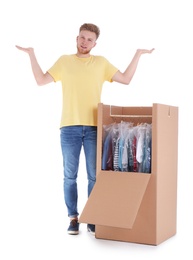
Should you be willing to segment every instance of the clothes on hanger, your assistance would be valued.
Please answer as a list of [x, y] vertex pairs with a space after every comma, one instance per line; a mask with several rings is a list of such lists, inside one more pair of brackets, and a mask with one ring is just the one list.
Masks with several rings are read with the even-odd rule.
[[102, 156], [102, 170], [107, 170], [127, 172], [136, 172], [151, 173], [151, 150], [152, 128], [152, 124], [145, 123], [134, 126], [133, 123], [121, 121], [120, 123], [115, 123], [108, 125], [103, 125], [104, 131], [103, 147]]

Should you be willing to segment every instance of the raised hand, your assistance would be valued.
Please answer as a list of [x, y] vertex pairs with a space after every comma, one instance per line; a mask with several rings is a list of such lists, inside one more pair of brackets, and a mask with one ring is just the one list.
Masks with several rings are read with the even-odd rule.
[[16, 45], [15, 46], [16, 48], [29, 54], [32, 52], [34, 52], [34, 49], [31, 47], [26, 48]]
[[154, 48], [153, 48], [149, 50], [147, 49], [137, 49], [137, 52], [142, 53], [140, 54], [151, 53], [154, 51]]

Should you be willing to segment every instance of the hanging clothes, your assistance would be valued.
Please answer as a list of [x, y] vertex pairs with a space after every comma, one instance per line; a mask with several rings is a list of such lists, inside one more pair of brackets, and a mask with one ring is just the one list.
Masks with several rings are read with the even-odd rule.
[[115, 123], [110, 125], [104, 126], [105, 133], [103, 145], [102, 160], [102, 170], [109, 170], [127, 172], [138, 172], [151, 173], [151, 145], [152, 125], [146, 123], [135, 126], [130, 122], [125, 122], [121, 121], [123, 122], [117, 124]]

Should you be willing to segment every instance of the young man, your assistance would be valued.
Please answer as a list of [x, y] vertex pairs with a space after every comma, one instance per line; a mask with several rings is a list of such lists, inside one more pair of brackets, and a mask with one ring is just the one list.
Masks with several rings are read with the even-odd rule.
[[[46, 73], [43, 72], [37, 61], [33, 48], [25, 48], [15, 45], [18, 49], [28, 53], [30, 60], [33, 73], [37, 84], [41, 86], [52, 82], [61, 81], [63, 93], [63, 101], [62, 116], [60, 126], [61, 147], [62, 149], [64, 173], [64, 196], [70, 222], [68, 229], [68, 234], [74, 235], [79, 233], [77, 198], [78, 198], [77, 179], [80, 153], [83, 145], [85, 155], [88, 183], [88, 196], [90, 195], [96, 180], [96, 150], [97, 128], [97, 107], [100, 100], [103, 83], [107, 81], [111, 82], [115, 81], [124, 84], [129, 84], [136, 70], [141, 55], [147, 53], [152, 53], [153, 49], [149, 50], [143, 49], [138, 49], [126, 70], [122, 73], [106, 59], [101, 56], [95, 56], [90, 54], [91, 50], [96, 46], [96, 41], [99, 37], [100, 31], [96, 25], [88, 23], [84, 23], [79, 30], [79, 34], [76, 39], [77, 45], [77, 50], [76, 54], [66, 55], [62, 55]], [[91, 224], [87, 224], [87, 228], [91, 233], [95, 234], [95, 226]]]

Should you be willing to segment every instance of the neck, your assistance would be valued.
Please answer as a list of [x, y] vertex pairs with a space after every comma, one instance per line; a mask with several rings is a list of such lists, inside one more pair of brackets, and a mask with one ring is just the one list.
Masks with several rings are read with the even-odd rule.
[[82, 58], [87, 58], [91, 56], [90, 53], [87, 53], [85, 54], [77, 52], [76, 55], [77, 57]]

